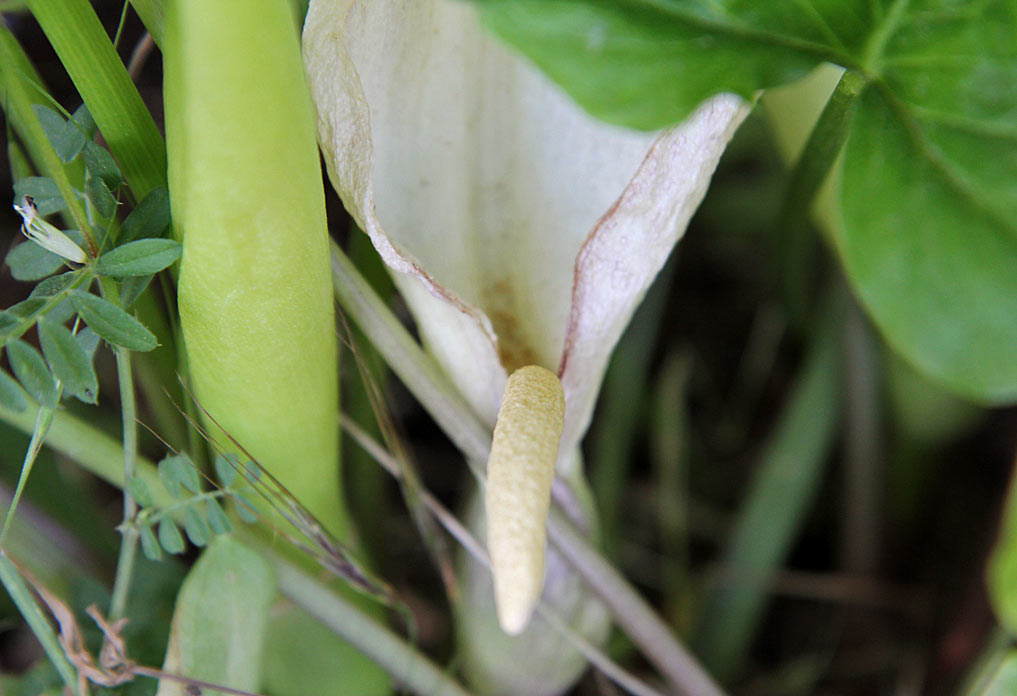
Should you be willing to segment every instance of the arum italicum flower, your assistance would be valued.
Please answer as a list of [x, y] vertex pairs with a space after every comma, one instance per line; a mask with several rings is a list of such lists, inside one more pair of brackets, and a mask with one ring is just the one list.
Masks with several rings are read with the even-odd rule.
[[501, 626], [513, 634], [523, 629], [539, 596], [544, 574], [545, 521], [553, 471], [556, 493], [577, 523], [589, 530], [595, 524], [583, 491], [578, 444], [587, 428], [610, 353], [637, 306], [701, 201], [722, 151], [748, 109], [739, 98], [722, 94], [706, 102], [680, 126], [657, 134], [635, 132], [596, 122], [529, 64], [486, 36], [468, 4], [442, 0], [312, 0], [304, 27], [305, 59], [318, 114], [318, 133], [332, 182], [352, 216], [371, 238], [412, 311], [424, 344], [480, 417], [493, 427], [505, 396], [505, 413], [496, 428], [488, 477], [488, 539]]

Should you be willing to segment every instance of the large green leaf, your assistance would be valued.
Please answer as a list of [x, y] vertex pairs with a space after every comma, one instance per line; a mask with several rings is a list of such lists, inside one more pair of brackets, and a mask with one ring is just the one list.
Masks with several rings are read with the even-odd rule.
[[[269, 610], [275, 589], [275, 580], [267, 563], [257, 554], [229, 536], [220, 536], [213, 540], [188, 575], [178, 596], [164, 668], [168, 672], [248, 691], [259, 689], [262, 658], [262, 648]], [[189, 693], [183, 684], [163, 679], [158, 690], [158, 696], [174, 696]]]
[[303, 696], [307, 694], [346, 693], [368, 696], [391, 693], [384, 670], [373, 662], [363, 659], [363, 654], [305, 611], [288, 603], [279, 603], [273, 609], [266, 638], [263, 668], [264, 690], [277, 696]]
[[877, 18], [873, 16], [876, 4], [857, 0], [776, 0], [764, 3], [757, 0], [732, 0], [713, 2], [694, 0], [475, 0], [485, 25], [530, 58], [585, 108], [603, 120], [643, 129], [655, 129], [681, 121], [704, 99], [720, 92], [732, 92], [750, 99], [758, 89], [794, 81], [822, 61], [853, 65], [853, 56], [861, 52]]
[[960, 393], [990, 404], [1017, 399], [1017, 272], [1017, 108], [1017, 13], [1011, 0], [885, 0], [782, 0], [766, 3], [741, 0], [474, 0], [486, 25], [533, 60], [596, 117], [638, 128], [661, 128], [681, 120], [703, 97], [729, 90], [745, 96], [788, 81], [826, 60], [860, 74], [864, 86], [848, 130], [833, 236], [852, 285], [890, 344], [923, 372]]
[[881, 59], [882, 75], [863, 95], [845, 148], [839, 222], [835, 235], [848, 274], [871, 315], [890, 343], [916, 366], [961, 393], [985, 402], [1002, 403], [1017, 398], [1017, 271], [1017, 16], [1011, 4], [993, 1], [959, 4], [950, 12], [927, 0], [903, 17], [899, 30], [888, 40]]

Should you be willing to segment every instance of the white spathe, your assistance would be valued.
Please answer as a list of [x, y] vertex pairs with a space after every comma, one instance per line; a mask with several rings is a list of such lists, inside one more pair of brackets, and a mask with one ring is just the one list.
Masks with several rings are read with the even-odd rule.
[[479, 415], [493, 425], [509, 370], [535, 363], [558, 373], [563, 385], [567, 404], [558, 473], [570, 476], [613, 346], [702, 199], [723, 149], [748, 110], [742, 99], [728, 95], [713, 97], [677, 128], [658, 133], [638, 133], [593, 120], [537, 70], [484, 34], [469, 4], [445, 0], [311, 0], [304, 30], [305, 61], [318, 114], [318, 133], [332, 182], [356, 222], [369, 234], [411, 308], [425, 344]]

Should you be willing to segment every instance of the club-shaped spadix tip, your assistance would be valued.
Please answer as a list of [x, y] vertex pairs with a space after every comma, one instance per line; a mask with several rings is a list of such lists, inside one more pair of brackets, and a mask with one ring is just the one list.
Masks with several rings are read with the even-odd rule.
[[495, 601], [500, 625], [506, 633], [516, 635], [524, 630], [540, 597], [543, 585], [547, 517], [552, 483], [565, 414], [565, 400], [562, 386], [557, 376], [545, 368], [531, 365], [516, 370], [508, 379], [495, 427], [487, 470], [485, 505], [487, 520], [487, 539], [494, 581]]

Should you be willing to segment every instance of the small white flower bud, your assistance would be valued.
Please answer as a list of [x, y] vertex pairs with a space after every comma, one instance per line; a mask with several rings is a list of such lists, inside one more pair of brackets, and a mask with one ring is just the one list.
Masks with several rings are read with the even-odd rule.
[[37, 244], [50, 252], [75, 263], [82, 264], [86, 262], [87, 257], [84, 251], [64, 233], [57, 228], [40, 217], [36, 206], [31, 196], [25, 195], [22, 200], [22, 205], [14, 204], [14, 208], [23, 218], [22, 233]]

